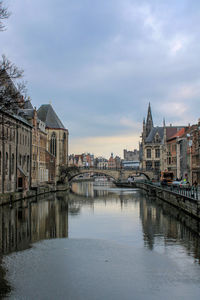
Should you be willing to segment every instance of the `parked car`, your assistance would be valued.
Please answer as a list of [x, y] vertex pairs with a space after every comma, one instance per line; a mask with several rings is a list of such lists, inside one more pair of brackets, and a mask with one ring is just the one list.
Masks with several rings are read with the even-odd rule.
[[179, 181], [173, 181], [172, 184], [173, 187], [186, 188], [190, 188], [190, 183], [183, 180]]

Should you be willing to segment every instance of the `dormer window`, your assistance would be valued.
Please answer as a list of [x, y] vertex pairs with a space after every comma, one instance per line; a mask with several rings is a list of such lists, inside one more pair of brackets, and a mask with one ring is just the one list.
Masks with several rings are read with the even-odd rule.
[[154, 140], [155, 140], [155, 143], [160, 143], [160, 137], [158, 133], [157, 133]]

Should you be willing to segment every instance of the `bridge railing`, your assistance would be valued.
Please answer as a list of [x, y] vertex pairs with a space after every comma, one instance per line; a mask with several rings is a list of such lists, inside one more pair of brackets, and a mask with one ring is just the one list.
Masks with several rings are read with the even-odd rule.
[[120, 170], [129, 171], [134, 171], [138, 172], [136, 171], [140, 172], [141, 170], [137, 168], [131, 168], [115, 167], [116, 168], [110, 167], [103, 167], [87, 166], [81, 166], [83, 167], [79, 167], [79, 169], [88, 170], [86, 169], [91, 170], [95, 169], [102, 170], [113, 170], [122, 171]]
[[173, 192], [181, 195], [184, 196], [191, 198], [195, 199], [193, 200], [198, 200], [200, 195], [200, 193], [198, 187], [190, 186], [192, 187], [182, 187], [170, 185], [170, 186], [165, 185], [163, 186], [159, 183], [161, 182], [156, 182], [148, 181], [148, 184], [152, 184], [150, 185], [156, 186], [160, 188], [168, 191], [172, 191]]

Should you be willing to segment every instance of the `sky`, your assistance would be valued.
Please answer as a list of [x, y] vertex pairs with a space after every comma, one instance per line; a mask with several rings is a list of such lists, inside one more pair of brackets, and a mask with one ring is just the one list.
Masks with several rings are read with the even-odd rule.
[[111, 152], [122, 157], [124, 149], [132, 150], [138, 146], [142, 129], [142, 122], [147, 113], [148, 103], [151, 103], [154, 125], [161, 126], [164, 117], [167, 125], [185, 125], [197, 123], [199, 117], [200, 73], [200, 1], [196, 0], [89, 0], [4, 0], [5, 4], [11, 13], [10, 17], [5, 23], [7, 30], [0, 33], [0, 55], [5, 54], [11, 61], [24, 70], [24, 80], [27, 81], [28, 94], [32, 100], [32, 104], [38, 108], [42, 104], [51, 103], [57, 114], [69, 132], [69, 153], [77, 153], [89, 152], [97, 156], [103, 155], [108, 158]]

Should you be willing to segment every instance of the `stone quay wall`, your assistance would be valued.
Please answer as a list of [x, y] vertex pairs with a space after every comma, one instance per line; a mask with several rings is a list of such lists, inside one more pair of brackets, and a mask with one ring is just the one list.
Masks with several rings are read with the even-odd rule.
[[65, 184], [67, 185], [52, 185], [36, 187], [36, 188], [26, 191], [15, 192], [0, 194], [0, 205], [11, 204], [14, 202], [24, 199], [34, 197], [48, 193], [50, 193], [60, 191], [65, 191], [69, 189], [69, 185]]
[[149, 196], [153, 196], [158, 198], [172, 205], [190, 215], [200, 220], [200, 200], [194, 199], [190, 197], [183, 195], [180, 194], [174, 191], [169, 190], [161, 188], [162, 187], [155, 186], [151, 184], [145, 183], [134, 183], [135, 187], [145, 190]]

